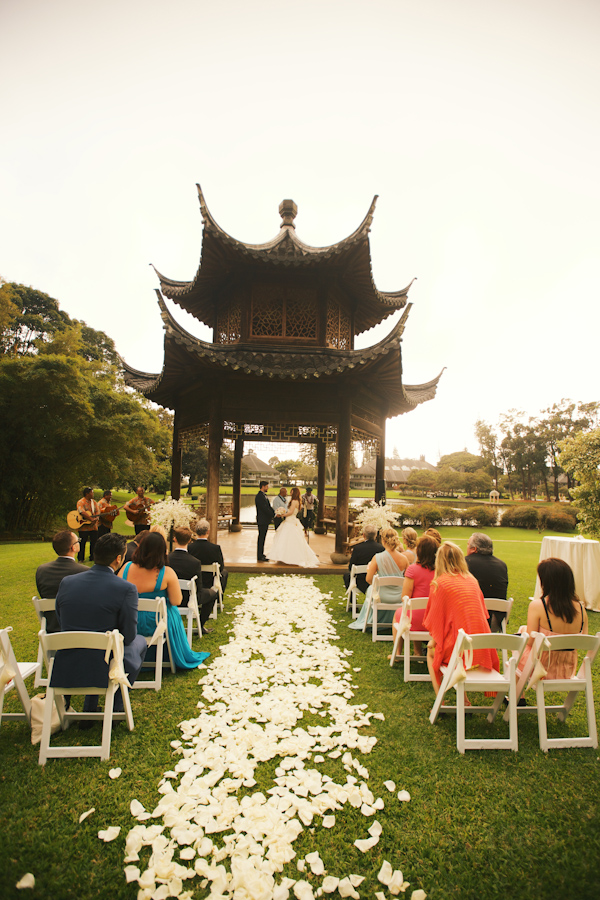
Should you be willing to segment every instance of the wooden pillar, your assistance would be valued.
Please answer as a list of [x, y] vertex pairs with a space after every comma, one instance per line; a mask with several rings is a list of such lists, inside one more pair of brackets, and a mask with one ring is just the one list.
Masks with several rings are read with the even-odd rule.
[[316, 446], [317, 468], [317, 522], [315, 526], [315, 533], [322, 534], [326, 531], [323, 524], [323, 519], [325, 516], [325, 499], [326, 477], [326, 443], [322, 440], [318, 438]]
[[242, 527], [240, 523], [241, 501], [241, 479], [242, 461], [244, 441], [243, 437], [239, 437], [235, 439], [234, 452], [233, 480], [232, 491], [233, 520], [230, 531], [237, 532], [241, 531]]
[[382, 499], [383, 493], [380, 488], [381, 482], [385, 482], [385, 440], [386, 418], [384, 415], [381, 421], [381, 437], [379, 443], [379, 450], [376, 458], [375, 475], [375, 501], [378, 503]]
[[343, 553], [348, 540], [348, 515], [350, 479], [351, 431], [351, 404], [350, 399], [346, 397], [342, 399], [338, 429], [337, 444], [338, 458], [337, 500], [336, 529], [336, 538], [335, 549], [336, 553]]
[[207, 490], [206, 499], [206, 513], [210, 526], [209, 538], [212, 542], [216, 542], [217, 536], [219, 505], [219, 491], [220, 457], [223, 434], [223, 427], [222, 408], [220, 392], [214, 389], [211, 395], [209, 419], [208, 440]]
[[171, 492], [172, 499], [179, 500], [181, 491], [182, 457], [182, 449], [179, 436], [179, 423], [178, 425], [179, 416], [176, 409], [174, 417], [172, 455]]

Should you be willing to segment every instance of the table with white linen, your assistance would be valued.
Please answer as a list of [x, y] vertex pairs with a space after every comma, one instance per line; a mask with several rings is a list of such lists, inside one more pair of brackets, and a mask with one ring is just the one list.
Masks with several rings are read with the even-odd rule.
[[[561, 559], [567, 562], [574, 573], [576, 593], [587, 609], [600, 610], [600, 542], [581, 538], [555, 537], [544, 537], [542, 542], [539, 561], [553, 557]], [[541, 598], [541, 589], [539, 579], [537, 577], [534, 598]]]

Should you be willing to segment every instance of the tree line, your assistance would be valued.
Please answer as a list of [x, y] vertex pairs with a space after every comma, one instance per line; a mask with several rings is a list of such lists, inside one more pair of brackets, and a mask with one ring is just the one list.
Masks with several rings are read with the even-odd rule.
[[162, 492], [169, 485], [172, 436], [172, 416], [166, 411], [152, 408], [148, 401], [124, 385], [113, 339], [79, 320], [71, 319], [51, 296], [22, 284], [0, 281], [0, 463], [3, 472], [0, 481], [0, 530], [10, 532], [38, 532], [49, 527], [57, 517], [74, 507], [84, 485], [133, 490], [138, 483]]

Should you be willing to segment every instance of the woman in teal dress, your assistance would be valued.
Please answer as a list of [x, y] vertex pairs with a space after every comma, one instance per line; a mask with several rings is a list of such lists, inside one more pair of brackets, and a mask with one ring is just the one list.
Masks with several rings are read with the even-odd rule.
[[[362, 630], [369, 609], [368, 625], [372, 624], [373, 607], [369, 602], [372, 591], [372, 584], [376, 573], [381, 577], [392, 576], [403, 576], [404, 572], [409, 565], [409, 561], [404, 553], [400, 552], [401, 541], [396, 530], [389, 526], [381, 533], [381, 542], [385, 548], [384, 552], [376, 554], [372, 559], [367, 570], [366, 579], [370, 586], [368, 590], [358, 618], [348, 625], [351, 629]], [[380, 586], [380, 597], [382, 602], [400, 602], [402, 598], [402, 586]], [[393, 620], [394, 610], [381, 610], [378, 615], [378, 625], [391, 624]]]
[[[188, 669], [197, 668], [210, 654], [206, 652], [195, 652], [190, 647], [181, 617], [177, 609], [183, 599], [177, 576], [173, 569], [166, 565], [166, 542], [160, 533], [150, 533], [138, 547], [133, 556], [132, 562], [127, 563], [120, 574], [123, 579], [135, 585], [141, 598], [153, 599], [161, 597], [166, 599], [168, 636], [174, 664], [179, 669]], [[156, 625], [155, 614], [151, 612], [139, 611], [137, 627], [139, 634], [150, 637], [154, 634]]]

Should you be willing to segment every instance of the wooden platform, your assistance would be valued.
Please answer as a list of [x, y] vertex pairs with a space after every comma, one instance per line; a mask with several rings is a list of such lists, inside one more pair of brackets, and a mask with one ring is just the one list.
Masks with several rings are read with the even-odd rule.
[[[260, 563], [256, 561], [257, 531], [255, 527], [245, 527], [238, 533], [219, 530], [217, 540], [222, 549], [226, 568], [231, 572], [250, 574], [291, 574], [324, 575], [335, 574], [341, 576], [346, 569], [345, 565], [334, 565], [330, 558], [335, 548], [335, 535], [316, 535], [310, 531], [309, 544], [319, 559], [319, 567], [304, 568], [277, 562]], [[274, 528], [269, 528], [265, 544], [265, 554], [269, 557], [269, 549], [274, 537]]]

